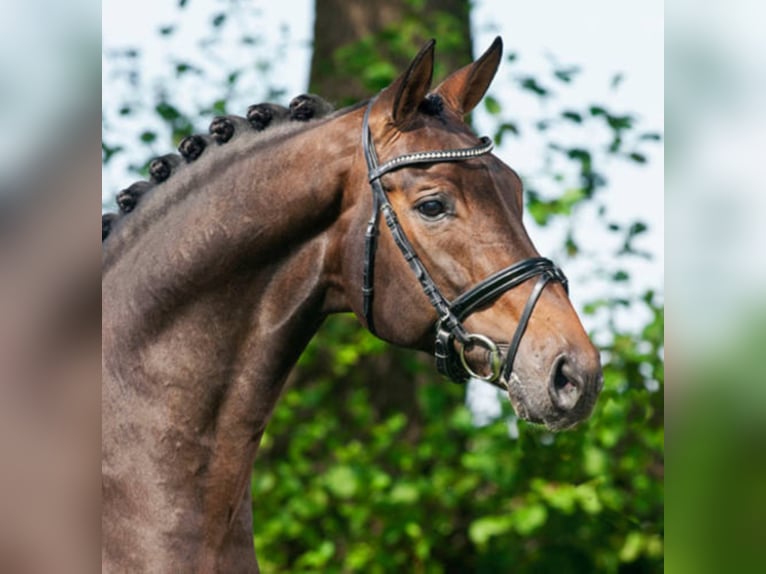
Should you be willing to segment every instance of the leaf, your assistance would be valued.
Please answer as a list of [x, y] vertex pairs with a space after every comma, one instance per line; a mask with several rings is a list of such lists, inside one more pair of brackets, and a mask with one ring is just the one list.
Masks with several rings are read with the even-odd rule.
[[560, 115], [564, 118], [576, 123], [582, 123], [583, 119], [581, 114], [573, 111], [565, 111]]
[[160, 35], [164, 36], [168, 36], [172, 34], [175, 30], [175, 26], [171, 25], [167, 25], [169, 26], [163, 26], [159, 28], [159, 31]]
[[603, 449], [598, 448], [594, 445], [590, 445], [584, 450], [583, 467], [588, 474], [595, 477], [602, 476], [607, 472], [609, 458]]
[[567, 156], [571, 159], [575, 160], [580, 162], [582, 171], [584, 172], [588, 172], [591, 170], [592, 160], [591, 154], [588, 150], [581, 148], [570, 148], [567, 152]]
[[527, 206], [528, 211], [538, 225], [543, 226], [547, 224], [551, 215], [551, 211], [548, 205], [539, 201], [530, 201]]
[[118, 145], [113, 147], [108, 145], [102, 141], [102, 164], [108, 164], [112, 157], [123, 150], [123, 146]]
[[565, 241], [565, 246], [566, 252], [569, 257], [575, 257], [579, 252], [579, 247], [571, 234], [568, 234]]
[[566, 83], [570, 83], [575, 76], [581, 72], [580, 67], [574, 67], [559, 69], [554, 71], [554, 76], [561, 81]]
[[573, 207], [588, 196], [585, 190], [581, 188], [569, 188], [558, 199], [556, 203], [558, 207], [557, 212], [564, 214], [570, 214]]
[[345, 465], [341, 466], [335, 466], [328, 470], [324, 477], [325, 486], [336, 497], [342, 499], [349, 499], [355, 495], [359, 486], [356, 473], [348, 466]]
[[590, 152], [582, 148], [570, 148], [567, 153], [568, 157], [572, 159], [576, 159], [583, 162], [591, 162], [591, 156]]
[[484, 104], [487, 111], [489, 113], [492, 115], [498, 115], [501, 111], [501, 107], [498, 101], [493, 97], [488, 95], [484, 99]]
[[212, 22], [213, 27], [218, 28], [222, 26], [225, 22], [228, 16], [224, 13], [218, 13], [213, 17]]
[[171, 122], [181, 117], [180, 113], [175, 107], [170, 104], [166, 102], [160, 102], [155, 106], [155, 110], [162, 119]]
[[577, 486], [576, 490], [580, 504], [583, 510], [589, 514], [598, 514], [603, 510], [603, 506], [598, 496], [598, 493], [593, 483], [584, 483]]
[[473, 521], [469, 527], [469, 538], [478, 546], [484, 546], [493, 537], [501, 535], [510, 531], [513, 525], [513, 521], [510, 515], [506, 515], [484, 516]]
[[586, 303], [583, 307], [583, 313], [587, 315], [593, 315], [601, 309], [609, 306], [608, 300], [600, 299], [589, 303]]
[[661, 141], [662, 139], [662, 135], [658, 133], [654, 132], [648, 132], [641, 134], [638, 139], [640, 140], [649, 141]]
[[541, 97], [547, 97], [550, 91], [538, 83], [536, 79], [532, 77], [526, 77], [519, 80], [521, 88], [525, 90], [530, 91]]
[[607, 115], [607, 122], [610, 127], [617, 131], [631, 128], [633, 124], [634, 118], [628, 115], [621, 116]]
[[298, 566], [302, 568], [307, 568], [318, 569], [327, 565], [335, 553], [335, 545], [331, 540], [323, 540], [316, 549], [312, 549], [300, 556], [296, 564]]
[[407, 505], [415, 503], [419, 498], [419, 493], [416, 487], [410, 483], [400, 482], [395, 485], [391, 491], [389, 498], [390, 501], [395, 504], [402, 504]]
[[644, 545], [644, 535], [636, 530], [628, 533], [624, 543], [619, 553], [620, 562], [633, 562], [638, 558]]
[[177, 124], [179, 125], [173, 129], [171, 136], [174, 146], [177, 147], [182, 139], [192, 134], [193, 132], [193, 126], [187, 122]]
[[543, 483], [537, 486], [536, 491], [540, 493], [541, 497], [553, 508], [559, 510], [565, 514], [572, 514], [576, 508], [577, 498], [577, 493], [575, 488], [572, 484], [548, 483]]
[[649, 227], [645, 223], [638, 221], [632, 224], [629, 229], [628, 234], [629, 238], [632, 238], [638, 235], [647, 231]]
[[226, 100], [220, 99], [214, 102], [212, 106], [212, 111], [214, 115], [224, 115], [227, 113], [226, 108]]
[[144, 131], [140, 136], [140, 140], [144, 143], [151, 143], [155, 141], [157, 137], [156, 133], [152, 131]]
[[509, 132], [517, 137], [519, 135], [519, 131], [518, 127], [515, 123], [509, 122], [503, 122], [498, 128], [494, 136], [494, 140], [496, 145], [501, 146], [505, 133]]
[[628, 157], [633, 161], [637, 163], [643, 164], [647, 163], [647, 159], [646, 156], [640, 153], [636, 152], [631, 152]]
[[381, 89], [387, 85], [396, 77], [397, 71], [395, 67], [390, 62], [380, 61], [366, 67], [364, 71], [364, 77], [365, 85], [377, 90]]
[[542, 503], [536, 503], [520, 508], [512, 513], [514, 528], [521, 536], [527, 536], [542, 526], [546, 522], [548, 514], [547, 508]]

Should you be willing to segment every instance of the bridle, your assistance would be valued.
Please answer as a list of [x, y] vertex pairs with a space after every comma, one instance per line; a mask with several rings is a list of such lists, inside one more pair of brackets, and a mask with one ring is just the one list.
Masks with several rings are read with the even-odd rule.
[[[374, 269], [380, 214], [381, 212], [395, 242], [414, 274], [437, 314], [435, 348], [435, 357], [438, 370], [456, 382], [464, 382], [471, 378], [482, 380], [504, 389], [511, 376], [514, 360], [534, 307], [548, 282], [552, 280], [560, 282], [568, 292], [568, 282], [562, 271], [550, 259], [539, 257], [526, 259], [493, 274], [450, 302], [443, 296], [409, 241], [400, 224], [380, 180], [383, 175], [408, 166], [446, 162], [465, 161], [490, 153], [493, 147], [492, 141], [486, 136], [481, 137], [478, 145], [470, 148], [416, 152], [399, 156], [379, 165], [369, 124], [369, 118], [374, 100], [367, 106], [363, 121], [362, 142], [373, 199], [373, 210], [365, 233], [365, 259], [363, 273], [363, 312], [369, 331], [375, 333], [372, 308], [374, 289]], [[505, 292], [536, 276], [540, 276], [528, 298], [503, 361], [498, 345], [487, 336], [468, 332], [462, 322], [468, 315], [492, 302]], [[488, 351], [490, 372], [487, 376], [473, 371], [465, 357], [466, 351], [475, 345], [483, 347]], [[455, 342], [459, 343], [459, 350], [455, 352]]]

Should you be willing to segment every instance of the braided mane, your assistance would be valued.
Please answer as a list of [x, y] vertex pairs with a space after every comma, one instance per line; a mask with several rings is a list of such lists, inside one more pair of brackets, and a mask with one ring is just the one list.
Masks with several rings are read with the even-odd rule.
[[[174, 175], [197, 160], [211, 148], [222, 146], [246, 136], [258, 135], [270, 128], [267, 133], [292, 133], [305, 127], [307, 122], [325, 117], [334, 111], [333, 105], [318, 96], [311, 94], [302, 94], [292, 99], [287, 108], [270, 102], [251, 105], [247, 110], [246, 117], [231, 115], [217, 116], [211, 121], [208, 135], [194, 134], [186, 137], [178, 145], [178, 154], [173, 153], [160, 156], [152, 160], [149, 165], [149, 179], [135, 182], [118, 193], [116, 197], [118, 211], [102, 214], [102, 243], [106, 240], [131, 212], [135, 210], [147, 194], [160, 187]], [[284, 126], [277, 131], [276, 126]]]

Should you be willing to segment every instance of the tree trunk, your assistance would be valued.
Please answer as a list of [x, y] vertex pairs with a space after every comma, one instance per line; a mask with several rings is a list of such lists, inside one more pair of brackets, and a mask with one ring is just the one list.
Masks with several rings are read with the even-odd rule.
[[430, 38], [437, 38], [436, 79], [470, 62], [472, 57], [468, 0], [315, 0], [314, 46], [310, 77], [310, 90], [340, 105], [346, 105], [373, 95], [404, 70], [421, 45]]

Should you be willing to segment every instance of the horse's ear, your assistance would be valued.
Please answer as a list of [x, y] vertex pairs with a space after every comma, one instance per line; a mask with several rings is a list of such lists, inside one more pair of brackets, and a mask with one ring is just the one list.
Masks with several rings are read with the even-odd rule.
[[376, 108], [388, 113], [395, 124], [401, 126], [407, 123], [417, 111], [418, 107], [430, 89], [433, 72], [435, 39], [431, 39], [424, 45], [403, 74], [379, 94], [376, 104]]
[[498, 35], [484, 54], [474, 62], [456, 71], [443, 80], [435, 90], [444, 100], [447, 105], [462, 116], [469, 113], [482, 99], [494, 77], [498, 68], [502, 54], [502, 40]]

